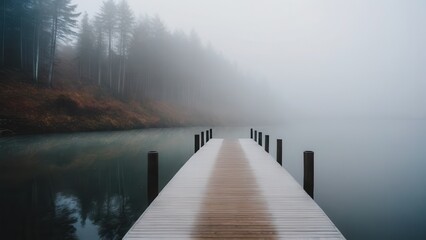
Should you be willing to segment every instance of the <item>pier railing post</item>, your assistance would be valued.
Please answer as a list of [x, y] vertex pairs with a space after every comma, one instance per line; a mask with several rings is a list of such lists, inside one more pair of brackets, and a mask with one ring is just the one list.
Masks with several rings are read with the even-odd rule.
[[257, 130], [255, 130], [254, 133], [254, 141], [257, 142]]
[[251, 128], [250, 131], [250, 138], [253, 139], [253, 128]]
[[206, 144], [209, 140], [209, 132], [210, 131], [206, 130]]
[[310, 151], [305, 151], [304, 154], [304, 181], [303, 183], [304, 189], [312, 198], [313, 200], [314, 196], [314, 152]]
[[151, 204], [154, 199], [158, 196], [159, 188], [158, 184], [159, 180], [158, 178], [159, 174], [158, 167], [158, 160], [159, 156], [158, 152], [154, 151], [150, 151], [149, 153], [148, 151], [148, 189], [147, 187], [148, 193], [148, 203]]
[[202, 131], [201, 134], [201, 147], [205, 146], [204, 145], [204, 131]]
[[199, 134], [195, 134], [194, 141], [194, 153], [196, 153], [200, 148], [200, 136]]
[[276, 156], [277, 154], [276, 158], [278, 163], [282, 166], [282, 139], [277, 139], [277, 145]]
[[262, 132], [259, 132], [259, 141], [258, 142], [261, 147], [262, 145]]
[[269, 153], [269, 135], [265, 135], [265, 151]]
[[210, 139], [212, 139], [213, 138], [212, 129], [210, 127]]

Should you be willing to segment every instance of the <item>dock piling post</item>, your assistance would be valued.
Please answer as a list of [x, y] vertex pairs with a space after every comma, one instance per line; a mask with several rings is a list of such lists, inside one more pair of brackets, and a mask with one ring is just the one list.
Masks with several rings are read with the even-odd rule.
[[204, 145], [204, 131], [202, 131], [201, 134], [201, 147], [205, 146]]
[[313, 200], [314, 198], [314, 152], [310, 151], [305, 151], [304, 154], [304, 179], [303, 186], [305, 191], [309, 194]]
[[269, 135], [265, 135], [265, 151], [269, 153]]
[[212, 139], [213, 138], [212, 129], [211, 127], [210, 129], [210, 139]]
[[210, 131], [206, 130], [206, 144], [209, 140], [209, 132]]
[[259, 132], [259, 141], [258, 142], [261, 147], [262, 145], [262, 132]]
[[282, 166], [282, 139], [277, 139], [277, 145], [276, 156], [277, 154], [276, 158], [278, 163]]
[[257, 130], [255, 130], [254, 133], [254, 141], [257, 142]]
[[158, 152], [154, 151], [150, 151], [149, 153], [148, 151], [148, 186], [147, 191], [148, 189], [148, 203], [151, 204], [154, 199], [158, 196], [159, 190], [158, 184], [159, 180], [158, 178], [159, 174], [158, 167], [158, 160], [159, 156]]
[[200, 136], [199, 134], [195, 134], [194, 143], [194, 153], [196, 153], [200, 148]]
[[251, 128], [250, 131], [250, 138], [253, 139], [253, 128]]

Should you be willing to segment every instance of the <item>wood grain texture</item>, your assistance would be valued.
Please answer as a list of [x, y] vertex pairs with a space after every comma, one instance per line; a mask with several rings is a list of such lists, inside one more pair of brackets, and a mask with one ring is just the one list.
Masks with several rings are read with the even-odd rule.
[[322, 210], [304, 191], [288, 172], [284, 169], [252, 139], [228, 140], [212, 139], [193, 155], [146, 210], [129, 231], [123, 239], [205, 239], [209, 238], [230, 239], [345, 239]]
[[266, 203], [261, 196], [261, 191], [257, 184], [255, 176], [241, 147], [237, 140], [224, 140], [217, 157], [211, 173], [206, 193], [201, 206], [202, 211], [198, 214], [192, 236], [196, 238], [210, 238], [214, 237], [221, 238], [247, 237], [256, 238], [267, 238], [274, 239], [277, 234], [271, 220]]

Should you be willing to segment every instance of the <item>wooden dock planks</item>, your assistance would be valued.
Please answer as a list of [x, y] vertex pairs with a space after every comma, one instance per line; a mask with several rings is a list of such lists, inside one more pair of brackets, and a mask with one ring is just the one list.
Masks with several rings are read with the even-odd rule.
[[186, 239], [223, 238], [242, 239], [305, 239], [309, 238], [334, 239], [345, 239], [317, 204], [307, 195], [299, 184], [267, 153], [257, 143], [250, 139], [231, 140], [211, 139], [208, 143], [192, 156], [152, 203], [128, 232], [123, 239]]

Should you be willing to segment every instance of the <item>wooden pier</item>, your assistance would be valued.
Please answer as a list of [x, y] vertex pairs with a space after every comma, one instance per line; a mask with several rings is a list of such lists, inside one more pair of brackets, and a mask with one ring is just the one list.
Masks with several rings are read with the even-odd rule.
[[227, 140], [219, 139], [211, 139], [194, 154], [160, 193], [127, 233], [123, 239], [202, 239], [206, 238], [257, 239], [345, 239], [339, 231], [323, 211], [283, 167], [252, 139]]

